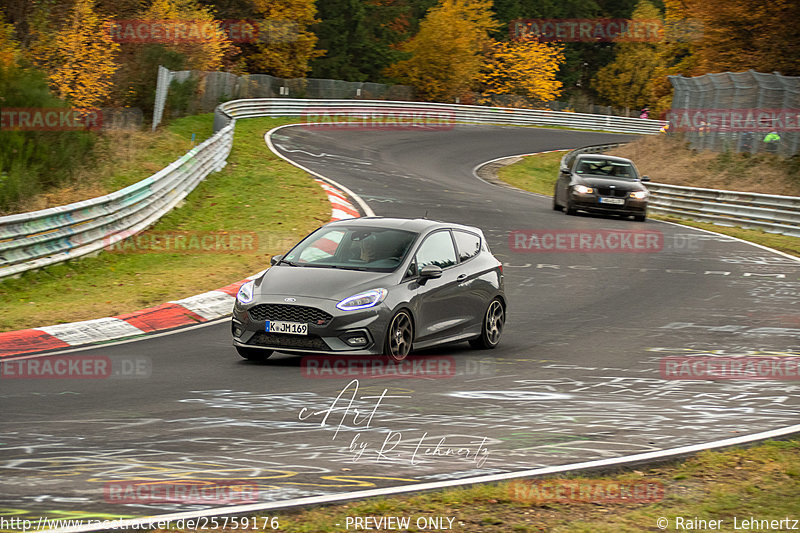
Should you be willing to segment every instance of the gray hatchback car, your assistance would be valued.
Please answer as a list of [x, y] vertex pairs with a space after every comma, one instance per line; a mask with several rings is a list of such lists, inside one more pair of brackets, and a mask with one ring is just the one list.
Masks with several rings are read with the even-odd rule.
[[499, 343], [507, 315], [502, 263], [491, 254], [481, 230], [474, 227], [422, 219], [368, 217], [332, 222], [314, 231], [284, 255], [272, 257], [272, 267], [260, 276], [242, 285], [234, 305], [232, 321], [233, 343], [241, 357], [254, 360], [265, 359], [275, 351], [295, 353], [342, 354], [385, 354], [396, 360], [403, 360], [412, 350], [458, 341], [469, 341], [475, 348], [494, 348]]

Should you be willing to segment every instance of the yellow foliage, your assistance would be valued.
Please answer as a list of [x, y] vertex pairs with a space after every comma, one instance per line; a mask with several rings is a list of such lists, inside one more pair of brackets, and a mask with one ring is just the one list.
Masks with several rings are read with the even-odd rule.
[[491, 42], [487, 32], [497, 28], [497, 23], [492, 17], [492, 0], [441, 0], [437, 6], [431, 8], [421, 23], [419, 33], [401, 46], [401, 50], [412, 54], [409, 59], [394, 64], [387, 70], [387, 74], [415, 87], [422, 98], [437, 101], [453, 101], [466, 96], [479, 83], [483, 59], [482, 52]]
[[54, 91], [58, 97], [69, 101], [77, 108], [86, 109], [98, 106], [105, 101], [112, 88], [112, 77], [118, 66], [114, 59], [119, 45], [113, 41], [105, 30], [110, 20], [99, 16], [93, 11], [93, 0], [76, 0], [74, 7], [60, 29], [52, 35], [39, 35], [32, 48], [32, 55], [36, 63], [47, 72]]
[[213, 13], [207, 8], [202, 6], [195, 0], [154, 0], [148, 9], [141, 13], [140, 18], [153, 21], [169, 21], [190, 23], [201, 25], [208, 23], [212, 25], [217, 24], [217, 30], [207, 39], [192, 41], [180, 38], [176, 33], [174, 40], [163, 43], [166, 47], [183, 55], [186, 60], [185, 68], [193, 70], [210, 71], [218, 70], [223, 67], [223, 61], [226, 56], [232, 55], [240, 51], [231, 42], [225, 32], [216, 21]]
[[19, 47], [13, 36], [13, 26], [4, 22], [0, 16], [0, 69], [7, 69], [13, 66], [17, 63], [19, 56]]
[[316, 6], [314, 0], [252, 0], [255, 10], [263, 19], [256, 53], [247, 58], [252, 71], [287, 78], [304, 77], [310, 69], [309, 61], [324, 54], [325, 50], [314, 50], [318, 40], [317, 35], [307, 30], [308, 26], [319, 22], [316, 18]]
[[[659, 71], [665, 64], [662, 51], [667, 47], [663, 39], [656, 43], [632, 42], [617, 42], [615, 59], [599, 70], [591, 82], [592, 87], [604, 98], [613, 105], [637, 110], [645, 106], [650, 106], [654, 117], [657, 112], [655, 108], [653, 84]], [[633, 13], [633, 20], [650, 20], [663, 18], [657, 8], [648, 0], [640, 0]]]
[[493, 42], [488, 50], [485, 68], [481, 81], [484, 85], [484, 96], [503, 94], [516, 95], [544, 102], [554, 100], [561, 93], [562, 83], [555, 78], [564, 60], [563, 47], [557, 45], [539, 42], [533, 39], [505, 42]]

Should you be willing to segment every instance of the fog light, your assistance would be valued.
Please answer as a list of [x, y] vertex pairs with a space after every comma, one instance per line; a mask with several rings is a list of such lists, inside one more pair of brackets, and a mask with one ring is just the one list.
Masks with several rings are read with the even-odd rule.
[[244, 333], [244, 330], [238, 327], [234, 327], [234, 332], [233, 330], [234, 336], [239, 337]]
[[351, 337], [347, 339], [346, 340], [347, 343], [352, 346], [363, 346], [367, 344], [368, 343], [368, 339], [366, 337], [362, 336], [358, 336], [354, 337]]

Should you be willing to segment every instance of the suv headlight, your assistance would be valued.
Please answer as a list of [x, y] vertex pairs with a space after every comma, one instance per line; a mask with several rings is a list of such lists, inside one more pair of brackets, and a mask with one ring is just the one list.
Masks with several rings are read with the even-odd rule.
[[575, 192], [579, 193], [580, 194], [588, 194], [593, 193], [593, 188], [585, 186], [586, 185], [579, 184], [574, 187]]
[[388, 290], [381, 288], [377, 288], [361, 293], [352, 296], [344, 299], [337, 303], [336, 307], [341, 310], [345, 311], [358, 310], [372, 307], [382, 302], [388, 294]]
[[242, 285], [239, 290], [237, 294], [237, 299], [239, 303], [244, 304], [248, 304], [252, 302], [254, 297], [254, 288], [255, 280], [249, 280]]
[[635, 191], [630, 193], [630, 197], [633, 198], [640, 200], [646, 199], [648, 195], [648, 191]]

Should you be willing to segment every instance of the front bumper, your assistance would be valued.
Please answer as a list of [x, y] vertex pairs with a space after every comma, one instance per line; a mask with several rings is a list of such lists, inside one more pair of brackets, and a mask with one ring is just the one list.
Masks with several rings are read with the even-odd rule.
[[577, 209], [594, 212], [611, 214], [628, 215], [638, 215], [646, 213], [648, 199], [641, 200], [629, 197], [621, 198], [625, 202], [622, 204], [613, 204], [603, 203], [601, 200], [608, 197], [600, 196], [596, 194], [580, 194], [574, 192], [570, 194], [571, 203]]
[[[390, 310], [381, 304], [371, 308], [353, 311], [341, 311], [335, 307], [336, 301], [313, 298], [297, 298], [296, 302], [287, 304], [280, 300], [260, 301], [243, 306], [237, 301], [233, 310], [231, 325], [234, 346], [294, 353], [345, 354], [368, 354], [377, 355], [383, 352], [384, 338], [390, 318]], [[312, 308], [321, 311], [331, 317], [325, 324], [319, 324], [311, 321], [305, 322], [308, 326], [307, 335], [298, 335], [266, 332], [266, 320], [285, 320], [280, 316], [266, 316], [257, 320], [250, 311], [260, 305], [287, 306]]]

